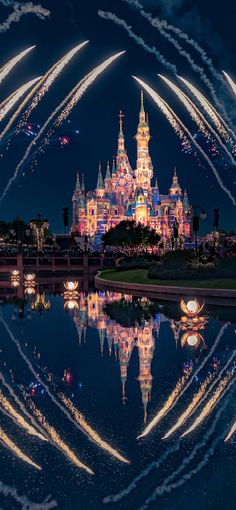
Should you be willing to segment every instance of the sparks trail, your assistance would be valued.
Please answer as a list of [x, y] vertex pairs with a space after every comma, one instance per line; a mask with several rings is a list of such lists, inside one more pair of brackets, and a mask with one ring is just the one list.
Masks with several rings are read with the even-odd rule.
[[26, 430], [28, 434], [35, 436], [44, 441], [46, 441], [46, 437], [41, 434], [25, 420], [23, 416], [18, 413], [11, 404], [6, 398], [0, 390], [0, 404], [2, 408], [6, 410], [7, 414], [11, 416], [15, 423], [17, 424], [25, 430]]
[[[202, 369], [205, 365], [206, 363], [212, 355], [220, 340], [224, 332], [228, 325], [228, 323], [227, 323], [222, 326], [222, 327], [215, 341], [208, 354], [203, 360], [201, 364], [199, 365], [190, 378], [187, 379], [186, 385], [184, 385], [180, 393], [177, 395], [172, 404], [171, 409], [176, 405], [179, 400], [191, 385], [194, 379]], [[155, 417], [150, 424], [149, 424], [141, 435], [140, 437], [142, 437], [148, 434], [156, 424]]]
[[34, 79], [33, 79], [17, 89], [17, 91], [12, 94], [6, 99], [2, 105], [0, 105], [0, 120], [1, 122], [4, 118], [15, 105], [19, 100], [28, 90], [32, 86], [42, 77], [38, 77]]
[[235, 365], [232, 370], [228, 373], [220, 383], [213, 395], [210, 399], [206, 404], [201, 412], [192, 425], [188, 428], [186, 432], [183, 433], [181, 437], [184, 437], [196, 429], [213, 410], [218, 403], [225, 394], [225, 390], [227, 390], [227, 388], [228, 384], [233, 377], [235, 373], [236, 369]]
[[61, 438], [54, 428], [48, 424], [45, 418], [42, 414], [40, 410], [36, 408], [36, 407], [32, 401], [29, 402], [31, 411], [32, 411], [38, 420], [41, 426], [44, 428], [51, 439], [53, 444], [61, 451], [65, 454], [68, 459], [76, 466], [84, 470], [90, 474], [95, 474], [91, 469], [81, 462], [75, 454]]
[[182, 376], [182, 377], [177, 383], [173, 391], [170, 395], [166, 401], [164, 405], [153, 419], [145, 429], [137, 438], [138, 439], [142, 438], [148, 434], [166, 415], [172, 408], [175, 404], [177, 398], [178, 398], [191, 374], [192, 368], [191, 368], [186, 375]]
[[25, 113], [22, 120], [19, 124], [19, 128], [26, 122], [30, 114], [33, 110], [38, 104], [57, 78], [61, 73], [66, 65], [70, 62], [74, 55], [87, 44], [88, 40], [78, 45], [74, 48], [63, 57], [55, 64], [48, 71], [26, 97], [19, 106], [15, 113], [13, 115], [0, 135], [0, 141], [4, 138], [11, 127], [17, 119], [28, 103], [32, 100], [32, 101]]
[[184, 84], [191, 92], [205, 111], [211, 120], [211, 122], [215, 125], [219, 132], [225, 140], [227, 142], [233, 143], [232, 139], [228, 132], [230, 132], [233, 138], [236, 139], [236, 135], [232, 130], [227, 124], [219, 113], [203, 94], [190, 82], [182, 77], [178, 75], [178, 79], [182, 81]]
[[[212, 170], [220, 187], [227, 195], [235, 207], [236, 205], [236, 201], [232, 194], [224, 184], [216, 168], [210, 159], [196, 140], [192, 135], [188, 129], [171, 108], [168, 106], [169, 111], [174, 118], [177, 124], [181, 126], [182, 129], [187, 135], [198, 150], [207, 163]], [[160, 101], [163, 105], [163, 101], [157, 93], [143, 81], [135, 76], [134, 78], [149, 94], [160, 108]], [[163, 108], [162, 109], [163, 112]]]
[[33, 462], [28, 456], [23, 453], [20, 449], [6, 434], [3, 430], [4, 429], [0, 428], [0, 440], [5, 447], [10, 450], [18, 457], [25, 462], [29, 464], [39, 470], [41, 470], [41, 467]]
[[35, 429], [39, 428], [40, 435], [42, 440], [47, 440], [44, 436], [44, 432], [38, 424], [36, 420], [34, 418], [27, 410], [25, 406], [18, 397], [15, 393], [11, 387], [6, 381], [2, 373], [0, 373], [0, 380], [3, 385], [8, 391], [11, 396], [24, 414], [30, 421], [34, 427]]
[[[116, 59], [125, 52], [121, 52], [106, 60], [92, 71], [86, 75], [66, 97], [60, 104], [53, 112], [46, 121], [37, 135], [27, 148], [25, 153], [19, 164], [17, 166], [13, 175], [8, 182], [0, 198], [0, 205], [6, 194], [13, 183], [15, 181], [22, 166], [28, 159], [31, 153], [32, 148], [35, 148], [35, 145], [45, 131], [49, 124], [53, 121], [56, 116], [66, 104], [63, 119], [60, 120], [63, 121], [77, 103], [77, 102], [82, 96], [86, 91], [89, 86], [92, 85], [96, 78]], [[54, 130], [51, 130], [45, 139], [44, 143], [48, 143], [48, 139], [51, 134]], [[56, 120], [55, 124], [58, 125], [58, 121]]]
[[193, 120], [197, 125], [199, 129], [204, 135], [206, 137], [214, 143], [215, 143], [214, 136], [219, 144], [226, 153], [230, 159], [232, 164], [236, 167], [236, 162], [225, 144], [223, 143], [218, 134], [212, 127], [204, 116], [187, 95], [178, 87], [165, 77], [159, 74], [158, 74], [161, 78], [171, 89], [177, 96], [184, 105]]
[[35, 5], [31, 2], [28, 2], [22, 5], [19, 1], [0, 0], [0, 3], [6, 7], [13, 7], [12, 11], [6, 19], [5, 21], [0, 24], [0, 33], [6, 32], [10, 28], [13, 23], [18, 23], [23, 16], [27, 14], [34, 14], [38, 17], [43, 20], [50, 15], [50, 11], [47, 10], [40, 5]]
[[144, 40], [133, 32], [132, 27], [127, 24], [125, 20], [121, 19], [111, 12], [99, 10], [98, 14], [102, 19], [112, 21], [117, 25], [122, 27], [128, 34], [130, 38], [134, 39], [136, 43], [142, 47], [146, 52], [153, 54], [160, 63], [175, 74], [177, 73], [177, 67], [173, 64], [165, 59], [165, 57], [158, 51], [156, 47], [151, 47], [146, 44]]
[[64, 405], [69, 409], [77, 423], [81, 426], [83, 430], [88, 436], [94, 442], [101, 448], [111, 455], [113, 456], [122, 462], [127, 463], [131, 463], [121, 455], [118, 451], [113, 448], [96, 433], [86, 421], [82, 414], [76, 409], [71, 400], [61, 393], [60, 392], [59, 396]]
[[236, 95], [236, 84], [228, 74], [224, 71], [223, 72], [231, 88], [235, 95]]
[[[206, 399], [212, 390], [221, 379], [224, 372], [228, 367], [233, 360], [236, 355], [236, 350], [234, 350], [232, 354], [215, 378], [215, 371], [202, 383], [199, 390], [193, 398], [190, 404], [177, 421], [175, 425], [164, 435], [163, 439], [168, 438], [172, 434], [181, 426], [185, 423], [185, 422], [197, 409]], [[206, 392], [207, 386], [208, 388]]]
[[[151, 25], [158, 30], [161, 35], [168, 40], [170, 44], [172, 44], [181, 56], [187, 60], [193, 70], [194, 71], [199, 74], [201, 79], [210, 91], [214, 100], [218, 107], [223, 108], [217, 96], [216, 91], [212, 83], [207, 76], [205, 72], [203, 67], [199, 66], [194, 60], [190, 54], [180, 45], [178, 41], [167, 32], [168, 26], [164, 26], [164, 22], [163, 22], [157, 17], [153, 18], [151, 14], [146, 12], [143, 8], [143, 5], [137, 0], [123, 0], [131, 6], [135, 7], [144, 18], [148, 20]], [[217, 73], [218, 79], [222, 78], [219, 73]]]
[[14, 487], [7, 485], [1, 481], [0, 482], [0, 494], [2, 494], [5, 498], [10, 497], [17, 503], [21, 505], [22, 510], [51, 510], [56, 507], [57, 507], [57, 503], [55, 500], [51, 500], [51, 497], [49, 496], [41, 503], [35, 503], [29, 500], [27, 496], [22, 495], [22, 496], [19, 495], [15, 487]]
[[[215, 431], [218, 422], [230, 399], [230, 394], [219, 410], [211, 427], [200, 442], [198, 442], [192, 451], [189, 456], [185, 457], [179, 467], [165, 479], [162, 485], [157, 487], [144, 503], [138, 510], [146, 510], [149, 506], [149, 504], [155, 501], [157, 497], [162, 495], [165, 493], [169, 493], [173, 490], [183, 485], [202, 469], [207, 463], [209, 459], [215, 452], [215, 448], [219, 442], [224, 438], [225, 432], [219, 435], [213, 440], [212, 445], [207, 451], [202, 459], [197, 466], [188, 473], [187, 473], [181, 478], [175, 482], [171, 483], [174, 478], [180, 474], [185, 468], [195, 457], [200, 449], [207, 445], [208, 441], [210, 437]], [[229, 385], [228, 389], [234, 384], [234, 379]]]
[[28, 54], [31, 50], [35, 48], [35, 44], [34, 46], [30, 47], [19, 54], [6, 63], [0, 70], [0, 83], [2, 82], [14, 67], [17, 63], [21, 61], [22, 58]]

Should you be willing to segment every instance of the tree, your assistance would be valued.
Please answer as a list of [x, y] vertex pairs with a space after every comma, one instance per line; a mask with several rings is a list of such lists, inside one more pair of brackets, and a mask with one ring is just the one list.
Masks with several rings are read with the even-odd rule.
[[105, 247], [109, 246], [129, 256], [140, 255], [147, 251], [148, 246], [152, 248], [158, 244], [160, 240], [160, 236], [152, 229], [150, 227], [144, 226], [140, 223], [136, 224], [135, 221], [124, 220], [104, 234], [102, 239]]

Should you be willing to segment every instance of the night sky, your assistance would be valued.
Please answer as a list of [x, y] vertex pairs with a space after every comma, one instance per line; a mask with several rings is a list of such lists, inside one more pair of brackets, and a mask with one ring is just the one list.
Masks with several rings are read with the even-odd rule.
[[[69, 117], [70, 124], [66, 123], [60, 131], [70, 128], [80, 130], [79, 136], [73, 136], [71, 144], [62, 150], [58, 144], [51, 144], [43, 156], [39, 157], [37, 166], [33, 172], [28, 165], [25, 170], [25, 176], [20, 175], [2, 203], [0, 213], [0, 219], [13, 219], [17, 214], [26, 220], [40, 212], [49, 219], [51, 228], [55, 233], [62, 230], [61, 208], [70, 205], [75, 184], [76, 172], [84, 172], [87, 190], [96, 186], [98, 163], [102, 162], [104, 172], [107, 159], [111, 161], [117, 147], [119, 109], [124, 111], [124, 130], [131, 166], [135, 169], [136, 148], [134, 138], [137, 126], [140, 97], [140, 88], [131, 75], [141, 77], [164, 97], [188, 126], [192, 133], [196, 133], [196, 128], [177, 99], [158, 77], [157, 72], [175, 79], [152, 55], [148, 54], [139, 46], [119, 27], [110, 22], [100, 19], [97, 14], [98, 9], [108, 10], [125, 19], [148, 44], [153, 45], [178, 67], [178, 72], [193, 82], [212, 100], [200, 78], [192, 70], [186, 60], [179, 56], [177, 51], [144, 19], [121, 0], [43, 0], [39, 2], [51, 11], [50, 19], [40, 20], [34, 15], [25, 16], [5, 33], [0, 33], [0, 66], [17, 53], [34, 44], [38, 45], [9, 75], [1, 86], [0, 95], [1, 100], [26, 81], [43, 73], [66, 52], [80, 42], [89, 39], [90, 43], [75, 57], [30, 117], [30, 121], [41, 124], [81, 77], [104, 59], [121, 50], [126, 50], [126, 54], [110, 66], [87, 92]], [[150, 152], [153, 160], [154, 176], [158, 178], [161, 193], [168, 193], [175, 164], [181, 186], [187, 189], [191, 203], [205, 207], [208, 214], [207, 227], [211, 229], [213, 208], [220, 207], [221, 227], [229, 230], [235, 228], [235, 208], [219, 186], [210, 168], [206, 166], [200, 167], [195, 158], [182, 152], [180, 142], [166, 119], [149, 97], [145, 93], [145, 108], [149, 114], [151, 134]], [[182, 28], [202, 45], [219, 70], [225, 69], [235, 80], [236, 76], [235, 41], [235, 0], [226, 0], [222, 3], [211, 0], [143, 0], [143, 5], [155, 14]], [[26, 142], [14, 141], [6, 152], [2, 149], [1, 168], [1, 192], [5, 186], [27, 146]], [[232, 119], [232, 125], [236, 120], [235, 98], [229, 88], [219, 89], [218, 84], [214, 82], [218, 93]], [[236, 182], [235, 169], [217, 167], [225, 183], [236, 198]], [[0, 4], [0, 23], [11, 11]], [[198, 55], [188, 46], [198, 65], [203, 65]]]

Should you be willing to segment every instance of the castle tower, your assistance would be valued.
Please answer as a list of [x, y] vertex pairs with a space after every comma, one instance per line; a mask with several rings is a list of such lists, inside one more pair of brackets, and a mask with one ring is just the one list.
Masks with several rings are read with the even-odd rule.
[[108, 194], [109, 193], [112, 191], [112, 183], [111, 178], [110, 165], [108, 160], [107, 165], [107, 167], [105, 179], [104, 184], [105, 182], [105, 190]]
[[151, 189], [151, 180], [153, 176], [153, 168], [151, 159], [149, 153], [149, 147], [150, 135], [148, 119], [145, 112], [144, 108], [143, 95], [143, 91], [141, 91], [141, 106], [139, 116], [139, 121], [138, 128], [136, 136], [137, 146], [137, 163], [135, 172], [136, 182], [135, 184], [136, 188], [141, 188], [148, 194]]
[[104, 196], [105, 192], [104, 182], [103, 179], [101, 169], [101, 163], [99, 163], [98, 176], [97, 180], [96, 195], [97, 197], [102, 198]]
[[140, 367], [138, 381], [139, 379], [142, 397], [142, 401], [144, 410], [144, 422], [146, 422], [147, 416], [147, 405], [151, 398], [152, 380], [153, 378], [151, 372], [151, 364], [154, 352], [154, 346], [153, 327], [152, 323], [145, 323], [144, 326], [137, 331], [137, 344], [139, 355], [139, 363]]
[[171, 186], [169, 190], [169, 195], [172, 199], [177, 200], [178, 200], [178, 198], [182, 196], [182, 191], [178, 181], [178, 179], [176, 171], [176, 167], [175, 166], [174, 171], [173, 178]]

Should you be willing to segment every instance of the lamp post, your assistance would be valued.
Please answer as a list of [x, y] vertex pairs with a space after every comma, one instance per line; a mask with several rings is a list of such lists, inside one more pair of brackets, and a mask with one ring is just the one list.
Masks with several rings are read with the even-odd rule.
[[198, 244], [197, 239], [200, 228], [200, 219], [202, 220], [206, 220], [207, 218], [207, 214], [204, 208], [200, 207], [202, 206], [195, 205], [193, 208], [192, 224], [192, 228], [194, 233], [195, 243], [195, 250], [197, 254], [198, 248]]

